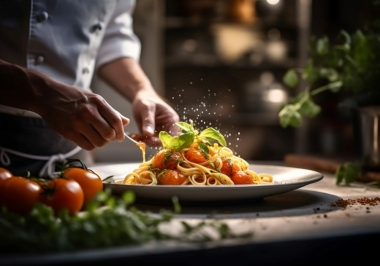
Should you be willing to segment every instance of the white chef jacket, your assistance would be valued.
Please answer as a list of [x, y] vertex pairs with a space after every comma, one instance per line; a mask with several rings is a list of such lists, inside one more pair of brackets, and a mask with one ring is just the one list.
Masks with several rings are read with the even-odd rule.
[[[132, 14], [135, 4], [135, 0], [6, 0], [0, 2], [0, 58], [5, 61], [41, 72], [61, 82], [90, 91], [90, 85], [94, 72], [100, 66], [119, 58], [127, 57], [139, 59], [141, 47], [139, 40], [133, 31], [132, 22]], [[31, 116], [38, 116], [36, 113], [0, 105], [0, 112]]]

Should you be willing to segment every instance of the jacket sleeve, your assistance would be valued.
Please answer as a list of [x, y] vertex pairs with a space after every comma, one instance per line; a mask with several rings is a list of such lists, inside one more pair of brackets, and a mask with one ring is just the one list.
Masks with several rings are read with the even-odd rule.
[[135, 0], [122, 0], [117, 2], [113, 14], [105, 30], [105, 34], [101, 45], [98, 52], [96, 63], [96, 68], [98, 68], [102, 65], [123, 57], [133, 58], [139, 61], [141, 50], [141, 45], [140, 41], [133, 31], [133, 20], [132, 16], [135, 5]]

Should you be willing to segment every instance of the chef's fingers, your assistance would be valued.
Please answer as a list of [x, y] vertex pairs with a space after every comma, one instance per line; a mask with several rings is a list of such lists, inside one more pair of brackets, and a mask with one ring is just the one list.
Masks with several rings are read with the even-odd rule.
[[97, 146], [93, 145], [85, 135], [81, 133], [76, 133], [72, 135], [71, 136], [70, 140], [77, 144], [77, 145], [83, 149], [90, 151], [95, 149], [96, 147]]
[[175, 123], [179, 122], [179, 118], [177, 114], [173, 112], [169, 112], [167, 111], [157, 116], [156, 117], [156, 126], [162, 130], [167, 132], [171, 135], [175, 136], [179, 134], [180, 132], [179, 128]]
[[160, 139], [158, 138], [160, 137], [151, 136], [153, 137], [148, 137], [145, 142], [148, 146], [153, 147], [161, 147], [162, 145], [162, 143]]
[[148, 146], [153, 147], [161, 147], [162, 145], [161, 140], [156, 136], [152, 136], [150, 137], [142, 134], [136, 133], [134, 134], [129, 134], [129, 136], [133, 139], [138, 142], [143, 142], [147, 144]]
[[130, 121], [129, 119], [123, 116], [118, 112], [111, 107], [108, 103], [104, 102], [103, 105], [98, 106], [98, 111], [102, 119], [95, 119], [94, 121], [90, 122], [92, 125], [99, 133], [104, 139], [108, 141], [112, 141], [116, 138], [121, 143], [124, 139], [124, 126], [128, 125]]
[[140, 121], [141, 129], [142, 134], [148, 137], [152, 137], [154, 135], [155, 131], [155, 105], [151, 104], [143, 106], [146, 108], [141, 108], [139, 115], [139, 118], [135, 119]]

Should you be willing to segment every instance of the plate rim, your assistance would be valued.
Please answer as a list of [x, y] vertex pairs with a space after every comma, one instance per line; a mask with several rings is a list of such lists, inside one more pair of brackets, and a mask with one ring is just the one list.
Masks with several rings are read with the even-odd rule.
[[[239, 191], [244, 192], [244, 196], [242, 198], [247, 197], [247, 193], [253, 193], [252, 198], [264, 198], [270, 196], [281, 194], [295, 190], [310, 184], [315, 183], [323, 179], [324, 175], [318, 171], [302, 168], [293, 167], [278, 165], [251, 163], [249, 163], [249, 168], [268, 168], [287, 171], [300, 170], [311, 176], [304, 180], [291, 181], [287, 182], [285, 181], [272, 184], [237, 185], [204, 186], [193, 186], [189, 185], [185, 186], [165, 185], [157, 185], [153, 186], [147, 185], [132, 185], [103, 182], [105, 188], [111, 188], [112, 193], [120, 195], [123, 193], [119, 191], [125, 191], [129, 190], [134, 191], [138, 198], [146, 200], [153, 200], [158, 199], [167, 200], [171, 195], [156, 195], [164, 192], [168, 192], [175, 194], [179, 194], [178, 197], [181, 198], [181, 193], [187, 193], [190, 191], [194, 191], [213, 192], [211, 193], [228, 191], [230, 196], [235, 192]], [[203, 195], [204, 201], [223, 201], [223, 199], [216, 199], [218, 196], [207, 195]], [[191, 199], [186, 198], [189, 195], [182, 194], [182, 198], [186, 197], [185, 201], [191, 202]], [[136, 165], [136, 163], [120, 163], [119, 165]], [[150, 198], [145, 196], [153, 192], [157, 193]], [[127, 174], [123, 175], [114, 175], [119, 179], [120, 179]], [[202, 201], [197, 198], [196, 202]], [[235, 199], [240, 197], [234, 196]], [[274, 191], [270, 191], [272, 187]], [[140, 195], [144, 193], [144, 197]]]

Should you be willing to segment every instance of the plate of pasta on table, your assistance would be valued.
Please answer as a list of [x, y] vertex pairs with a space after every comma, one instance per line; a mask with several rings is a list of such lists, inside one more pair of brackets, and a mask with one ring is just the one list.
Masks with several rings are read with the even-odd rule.
[[104, 180], [104, 188], [110, 188], [113, 194], [120, 195], [127, 191], [134, 191], [137, 201], [155, 203], [171, 202], [176, 196], [181, 204], [192, 203], [245, 201], [263, 198], [291, 191], [321, 180], [323, 175], [315, 171], [290, 167], [250, 163], [236, 154], [227, 146], [224, 136], [217, 130], [211, 127], [207, 128], [200, 132], [194, 127], [192, 123], [180, 122], [176, 123], [182, 132], [177, 136], [173, 136], [164, 130], [158, 133], [163, 146], [148, 160], [145, 159], [145, 146], [138, 141], [138, 145], [143, 152], [143, 161], [139, 163], [122, 163], [107, 165], [94, 166], [92, 170], [102, 176], [111, 176]]

